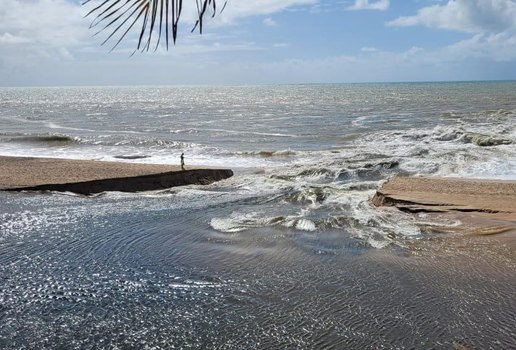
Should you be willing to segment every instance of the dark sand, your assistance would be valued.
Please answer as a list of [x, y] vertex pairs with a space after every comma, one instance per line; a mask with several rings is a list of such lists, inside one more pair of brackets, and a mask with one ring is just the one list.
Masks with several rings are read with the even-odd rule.
[[516, 181], [448, 178], [413, 177], [393, 177], [380, 188], [372, 199], [373, 204], [377, 206], [393, 206], [404, 211], [416, 213], [430, 213], [437, 221], [441, 217], [456, 217], [463, 223], [459, 229], [479, 234], [490, 234], [508, 232], [516, 232]]
[[187, 169], [183, 172], [179, 166], [96, 161], [43, 158], [10, 157], [0, 156], [0, 190], [14, 191], [19, 190], [35, 190], [68, 191], [83, 194], [89, 194], [107, 191], [113, 191], [132, 192], [162, 189], [177, 186], [193, 184], [205, 184], [231, 177], [233, 172], [227, 169]]

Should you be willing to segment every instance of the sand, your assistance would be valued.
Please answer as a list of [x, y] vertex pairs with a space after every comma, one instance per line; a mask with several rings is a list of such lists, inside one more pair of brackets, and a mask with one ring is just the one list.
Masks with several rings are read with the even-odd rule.
[[415, 213], [429, 213], [438, 221], [440, 216], [448, 218], [453, 217], [458, 218], [462, 222], [461, 229], [480, 234], [491, 234], [509, 232], [516, 232], [516, 181], [473, 179], [423, 177], [396, 177], [390, 179], [380, 188], [372, 199], [372, 203], [378, 206], [392, 206], [404, 211]]
[[234, 174], [230, 169], [202, 169], [198, 168], [182, 171], [179, 166], [109, 162], [86, 160], [75, 160], [47, 158], [10, 157], [0, 156], [0, 190], [29, 190], [68, 191], [83, 194], [90, 194], [108, 191], [114, 191], [133, 192], [162, 189], [170, 187], [193, 184], [205, 184], [227, 178]]

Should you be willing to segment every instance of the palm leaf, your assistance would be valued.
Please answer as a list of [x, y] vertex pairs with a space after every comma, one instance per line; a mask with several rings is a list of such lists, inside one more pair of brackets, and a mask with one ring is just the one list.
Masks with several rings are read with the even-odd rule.
[[[141, 25], [136, 51], [148, 51], [151, 46], [154, 37], [156, 50], [159, 46], [163, 32], [165, 33], [165, 40], [167, 51], [169, 47], [169, 37], [176, 44], [178, 32], [178, 26], [183, 6], [183, 0], [85, 0], [83, 5], [95, 3], [92, 9], [85, 16], [94, 16], [89, 28], [101, 27], [94, 35], [107, 31], [109, 33], [102, 46], [111, 40], [116, 40], [116, 34], [120, 35], [111, 50], [117, 47], [139, 21]], [[216, 0], [188, 0], [197, 2], [197, 19], [192, 31], [198, 30], [202, 34], [204, 17], [208, 12], [212, 12], [212, 18], [217, 12]], [[221, 11], [225, 8], [225, 2]]]

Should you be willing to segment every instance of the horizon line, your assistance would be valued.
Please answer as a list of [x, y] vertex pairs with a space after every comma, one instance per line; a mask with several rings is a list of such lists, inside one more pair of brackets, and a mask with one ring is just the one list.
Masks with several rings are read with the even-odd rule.
[[203, 84], [129, 84], [113, 85], [109, 84], [89, 85], [74, 85], [76, 84], [65, 85], [0, 85], [0, 89], [19, 88], [113, 88], [136, 87], [156, 88], [163, 87], [241, 87], [274, 86], [295, 86], [318, 85], [355, 85], [378, 84], [426, 84], [449, 83], [493, 83], [516, 82], [516, 79], [493, 79], [479, 80], [475, 79], [473, 80], [423, 80], [419, 81], [415, 80], [383, 81], [344, 82], [310, 82], [288, 83], [245, 83]]

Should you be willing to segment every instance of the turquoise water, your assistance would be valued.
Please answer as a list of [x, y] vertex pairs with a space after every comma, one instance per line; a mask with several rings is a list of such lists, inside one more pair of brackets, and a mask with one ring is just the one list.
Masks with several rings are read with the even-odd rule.
[[[515, 347], [516, 289], [514, 246], [497, 238], [445, 235], [422, 231], [419, 225], [432, 219], [371, 207], [368, 201], [382, 181], [395, 174], [516, 179], [516, 82], [496, 83], [359, 84], [231, 87], [21, 88], [0, 90], [0, 155], [31, 156], [107, 160], [143, 163], [179, 164], [179, 156], [184, 151], [187, 165], [225, 166], [236, 170], [233, 178], [204, 187], [193, 186], [136, 194], [107, 193], [88, 198], [68, 194], [0, 193], [0, 348], [15, 349], [66, 348], [290, 348], [426, 348], [449, 349], [460, 344], [473, 348], [494, 349]], [[443, 222], [453, 227], [457, 222]]]

